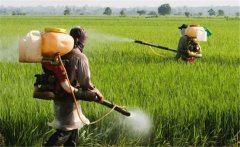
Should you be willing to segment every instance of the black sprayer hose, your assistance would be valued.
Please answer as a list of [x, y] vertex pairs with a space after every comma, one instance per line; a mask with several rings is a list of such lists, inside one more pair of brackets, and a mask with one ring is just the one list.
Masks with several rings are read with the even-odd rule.
[[161, 49], [170, 51], [175, 52], [177, 52], [177, 50], [166, 47], [162, 46], [149, 43], [138, 40], [135, 40], [134, 43], [136, 43], [144, 45], [151, 46], [156, 48], [160, 48]]

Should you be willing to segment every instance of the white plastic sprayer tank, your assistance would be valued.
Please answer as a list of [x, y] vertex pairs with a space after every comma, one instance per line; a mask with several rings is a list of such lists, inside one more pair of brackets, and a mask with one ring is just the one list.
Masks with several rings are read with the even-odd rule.
[[45, 32], [35, 31], [31, 31], [24, 37], [19, 41], [19, 62], [25, 62], [32, 63], [41, 62], [43, 57], [44, 56], [48, 57], [52, 57], [56, 55], [56, 53], [60, 53], [61, 56], [64, 55], [69, 52], [73, 49], [74, 41], [72, 37], [70, 35], [66, 34], [64, 29], [56, 28], [47, 28], [46, 27]]
[[42, 58], [41, 49], [41, 45], [42, 39], [40, 31], [34, 30], [32, 31], [31, 31], [24, 37], [19, 41], [19, 62], [27, 62], [32, 63], [37, 62], [41, 62]]

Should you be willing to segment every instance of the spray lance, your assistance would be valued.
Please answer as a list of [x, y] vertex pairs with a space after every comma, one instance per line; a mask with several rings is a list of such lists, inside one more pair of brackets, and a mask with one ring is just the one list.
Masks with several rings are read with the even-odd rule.
[[112, 103], [112, 102], [109, 101], [104, 99], [103, 101], [97, 101], [98, 103], [110, 108], [115, 110], [116, 111], [126, 116], [130, 116], [132, 114], [124, 108]]
[[137, 40], [135, 40], [134, 43], [136, 43], [144, 45], [150, 46], [161, 49], [166, 50], [173, 52], [177, 52], [177, 50], [166, 47], [162, 46], [149, 43], [143, 41]]

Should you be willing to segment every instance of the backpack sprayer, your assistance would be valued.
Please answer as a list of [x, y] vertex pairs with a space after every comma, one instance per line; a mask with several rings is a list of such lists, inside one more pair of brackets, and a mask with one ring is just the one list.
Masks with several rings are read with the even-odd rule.
[[[61, 56], [66, 54], [73, 49], [74, 40], [70, 35], [66, 34], [64, 29], [54, 28], [46, 28], [44, 32], [37, 31], [33, 31], [29, 32], [26, 36], [19, 41], [19, 62], [28, 63], [41, 63], [46, 62], [53, 66], [56, 64], [54, 58], [58, 60], [58, 64], [62, 64], [64, 74], [66, 74], [67, 79], [60, 83], [61, 87], [68, 93], [72, 94], [74, 101], [75, 105], [77, 106], [76, 98], [73, 92], [74, 87], [72, 87], [68, 78], [67, 73], [62, 60], [61, 61]], [[46, 84], [50, 84], [45, 81], [50, 79], [52, 83], [55, 83], [53, 77], [44, 77], [40, 75], [36, 75], [37, 80], [35, 84], [34, 83], [35, 88], [42, 88], [43, 92], [41, 90], [34, 94], [34, 98], [45, 99], [51, 100], [55, 98], [54, 92], [49, 91], [45, 91], [43, 87], [47, 90], [49, 86]], [[110, 108], [126, 116], [132, 115], [124, 108], [112, 103], [112, 102], [105, 100], [99, 101], [96, 96], [95, 102], [96, 102]], [[46, 61], [46, 57], [49, 57]], [[79, 116], [80, 118], [80, 113]]]

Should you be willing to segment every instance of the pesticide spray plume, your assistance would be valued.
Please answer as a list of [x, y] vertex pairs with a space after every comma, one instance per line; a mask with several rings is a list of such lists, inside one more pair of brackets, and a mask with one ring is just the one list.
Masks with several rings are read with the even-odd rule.
[[174, 53], [178, 52], [174, 49], [173, 49], [166, 47], [158, 45], [157, 45], [150, 43], [145, 42], [140, 40], [134, 40], [134, 44], [135, 43], [143, 45], [151, 46], [157, 48], [170, 51], [172, 52], [176, 52]]
[[18, 39], [20, 38], [16, 37], [11, 37], [9, 38], [1, 38], [0, 41], [0, 51], [1, 49], [0, 58], [0, 62], [4, 62], [17, 63], [18, 61]]
[[115, 35], [107, 33], [104, 33], [93, 30], [87, 30], [88, 38], [88, 39], [93, 41], [96, 42], [132, 42], [135, 40], [126, 37]]
[[146, 113], [139, 109], [138, 109], [135, 108], [130, 110], [131, 115], [128, 117], [119, 117], [117, 122], [124, 128], [126, 128], [125, 132], [129, 135], [133, 137], [147, 136], [150, 135], [151, 130], [152, 126], [152, 121], [148, 115]]

